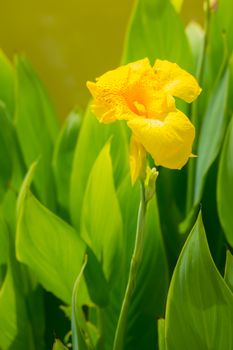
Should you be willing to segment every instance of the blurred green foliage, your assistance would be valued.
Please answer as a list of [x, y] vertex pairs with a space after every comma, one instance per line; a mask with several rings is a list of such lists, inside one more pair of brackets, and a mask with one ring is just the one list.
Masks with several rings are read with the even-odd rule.
[[[12, 66], [1, 51], [0, 58], [0, 326], [0, 350], [68, 349], [72, 345], [73, 350], [112, 350], [121, 306], [124, 300], [134, 246], [140, 193], [138, 184], [131, 186], [128, 161], [128, 132], [122, 122], [106, 125], [99, 124], [88, 106], [85, 115], [74, 109], [60, 129], [55, 111], [43, 86], [27, 59], [19, 55]], [[190, 159], [189, 164], [179, 172], [160, 168], [156, 188], [156, 196], [148, 203], [142, 259], [130, 301], [120, 350], [154, 349], [179, 350], [196, 349], [231, 350], [233, 342], [233, 298], [232, 217], [231, 210], [233, 198], [232, 145], [232, 94], [233, 84], [231, 26], [230, 20], [233, 16], [232, 0], [221, 0], [217, 9], [206, 8], [205, 32], [193, 24], [185, 31], [180, 15], [169, 0], [139, 0], [134, 10], [127, 35], [123, 57], [124, 63], [144, 57], [168, 59], [195, 73], [203, 90], [201, 98], [190, 107], [185, 104], [180, 105], [195, 124], [197, 136], [194, 152], [198, 154], [197, 159]]]

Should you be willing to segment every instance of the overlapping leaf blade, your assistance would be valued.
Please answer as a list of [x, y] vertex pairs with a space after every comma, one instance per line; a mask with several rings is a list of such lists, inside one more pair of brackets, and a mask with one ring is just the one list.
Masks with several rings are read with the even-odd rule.
[[44, 287], [66, 303], [70, 305], [73, 286], [76, 278], [81, 268], [86, 246], [72, 227], [71, 227], [43, 206], [32, 194], [29, 189], [30, 182], [31, 182], [34, 169], [32, 167], [27, 176], [22, 187], [19, 199], [18, 208], [17, 247], [16, 245], [18, 259], [28, 265], [35, 274], [38, 280]]
[[28, 62], [23, 58], [21, 57], [16, 60], [16, 112], [15, 117], [16, 129], [20, 145], [26, 166], [29, 168], [32, 162], [40, 158], [41, 160], [38, 166], [37, 174], [35, 176], [34, 182], [37, 193], [42, 202], [52, 208], [55, 206], [53, 179], [51, 168], [52, 151], [58, 129], [57, 119], [47, 95], [42, 86]]
[[106, 125], [101, 124], [97, 121], [95, 116], [91, 113], [90, 108], [88, 108], [82, 126], [76, 147], [71, 177], [70, 200], [70, 210], [72, 221], [76, 228], [80, 229], [80, 223], [83, 199], [88, 179], [93, 165], [100, 151], [107, 141], [112, 137], [112, 142], [111, 153], [113, 161], [113, 168], [115, 183], [117, 186], [124, 177], [126, 172], [128, 171], [128, 151], [127, 138], [125, 132], [124, 125], [119, 122], [117, 123]]

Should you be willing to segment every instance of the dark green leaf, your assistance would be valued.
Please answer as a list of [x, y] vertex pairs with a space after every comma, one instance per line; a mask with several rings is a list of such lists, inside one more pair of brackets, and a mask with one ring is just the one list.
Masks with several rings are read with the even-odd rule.
[[227, 121], [226, 107], [228, 92], [228, 81], [229, 75], [227, 70], [222, 78], [220, 82], [216, 87], [213, 93], [210, 98], [207, 109], [204, 119], [200, 134], [198, 145], [197, 153], [195, 181], [194, 196], [194, 204], [197, 206], [201, 198], [207, 174], [211, 166], [218, 155], [222, 142], [224, 134]]
[[233, 118], [232, 118], [227, 131], [226, 136], [223, 147], [220, 160], [218, 176], [217, 191], [218, 200], [217, 202], [220, 221], [222, 226], [224, 230], [225, 235], [228, 241], [233, 248], [233, 229], [232, 231], [233, 223], [232, 207], [233, 189]]

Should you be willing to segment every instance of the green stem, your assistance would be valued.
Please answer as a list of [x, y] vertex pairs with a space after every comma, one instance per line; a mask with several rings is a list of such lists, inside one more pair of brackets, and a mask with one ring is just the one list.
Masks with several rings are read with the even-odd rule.
[[113, 350], [122, 350], [124, 345], [124, 340], [125, 330], [128, 313], [129, 307], [131, 300], [132, 295], [135, 287], [138, 270], [141, 262], [143, 246], [144, 233], [145, 221], [146, 213], [147, 201], [145, 197], [145, 189], [144, 184], [145, 183], [141, 182], [141, 197], [139, 209], [135, 242], [133, 254], [131, 260], [129, 275], [127, 286], [118, 321], [115, 337], [114, 341]]

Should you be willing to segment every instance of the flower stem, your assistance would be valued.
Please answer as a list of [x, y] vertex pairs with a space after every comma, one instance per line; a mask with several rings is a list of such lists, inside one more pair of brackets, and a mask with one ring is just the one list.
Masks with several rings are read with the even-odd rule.
[[135, 242], [133, 254], [131, 260], [129, 275], [128, 281], [124, 298], [121, 309], [114, 340], [113, 350], [122, 350], [124, 345], [124, 340], [126, 324], [130, 302], [131, 302], [131, 298], [135, 287], [138, 269], [140, 265], [142, 256], [144, 233], [145, 222], [147, 202], [146, 197], [145, 187], [143, 182], [141, 182], [141, 196], [139, 209], [138, 214], [138, 218], [137, 225]]

